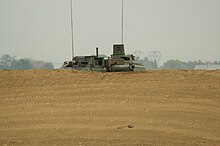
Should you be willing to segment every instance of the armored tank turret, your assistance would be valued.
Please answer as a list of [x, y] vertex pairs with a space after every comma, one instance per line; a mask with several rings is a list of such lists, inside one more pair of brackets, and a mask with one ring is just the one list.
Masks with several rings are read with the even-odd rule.
[[145, 67], [143, 65], [136, 63], [135, 62], [135, 58], [133, 54], [131, 54], [125, 55], [125, 53], [124, 44], [117, 44], [113, 45], [113, 55], [112, 53], [111, 58], [109, 58], [106, 60], [105, 61], [107, 71], [111, 72], [115, 72], [126, 71], [126, 72], [133, 71], [141, 71], [145, 70]]

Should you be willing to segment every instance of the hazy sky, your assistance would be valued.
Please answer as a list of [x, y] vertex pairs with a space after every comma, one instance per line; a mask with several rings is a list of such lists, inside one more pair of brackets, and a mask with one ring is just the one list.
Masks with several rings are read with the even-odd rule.
[[[126, 47], [126, 53], [132, 53], [136, 50], [142, 50], [142, 56], [147, 56], [150, 51], [160, 51], [166, 57], [182, 58], [195, 60], [200, 58], [205, 61], [212, 60], [220, 60], [220, 0], [124, 0], [125, 34], [124, 42]], [[71, 38], [70, 15], [70, 0], [0, 0], [0, 54], [9, 54], [19, 57], [32, 57], [36, 59], [41, 59], [49, 61], [57, 60], [62, 61], [71, 59]], [[110, 55], [112, 52], [112, 44], [121, 42], [121, 0], [73, 0], [74, 4], [75, 31], [74, 35], [75, 45], [75, 55], [88, 55], [95, 54], [95, 47], [99, 45], [100, 53]]]

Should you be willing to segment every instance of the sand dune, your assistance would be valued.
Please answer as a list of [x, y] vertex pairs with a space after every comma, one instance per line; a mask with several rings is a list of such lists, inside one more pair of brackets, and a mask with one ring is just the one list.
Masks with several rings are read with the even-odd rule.
[[[220, 71], [150, 71], [134, 73], [107, 73], [85, 72], [70, 70], [31, 70], [29, 71], [0, 71], [0, 145], [82, 145], [94, 146], [101, 145], [120, 145], [173, 146], [183, 145], [200, 146], [220, 146]], [[134, 126], [129, 128], [128, 125]]]

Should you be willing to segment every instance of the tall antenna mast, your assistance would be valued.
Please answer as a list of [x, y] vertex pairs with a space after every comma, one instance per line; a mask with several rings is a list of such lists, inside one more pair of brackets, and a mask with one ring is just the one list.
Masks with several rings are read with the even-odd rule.
[[121, 4], [122, 2], [122, 15], [121, 18], [122, 16], [121, 28], [122, 26], [121, 31], [121, 40], [123, 45], [124, 43], [124, 1], [122, 0]]
[[73, 4], [72, 0], [70, 0], [71, 8], [71, 39], [72, 45], [71, 43], [72, 51], [72, 60], [74, 57], [74, 31], [73, 28], [74, 30], [73, 25], [73, 8], [72, 4]]

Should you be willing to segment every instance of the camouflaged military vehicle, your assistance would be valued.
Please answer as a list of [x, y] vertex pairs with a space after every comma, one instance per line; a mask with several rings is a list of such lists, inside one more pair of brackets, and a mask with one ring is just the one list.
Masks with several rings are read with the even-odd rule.
[[[108, 58], [100, 57], [98, 53], [98, 48], [96, 48], [96, 55], [92, 56], [74, 56], [73, 54], [71, 55], [75, 57], [72, 58], [72, 61], [65, 61], [62, 67], [62, 68], [91, 71], [106, 72], [124, 72], [141, 71], [145, 70], [145, 67], [143, 65], [136, 63], [133, 55], [125, 55], [123, 40], [124, 39], [123, 30], [124, 30], [123, 27], [124, 22], [123, 17], [123, 0], [122, 1], [122, 34], [121, 32], [122, 38], [122, 43], [113, 45], [113, 54], [109, 57]], [[73, 33], [73, 27], [72, 0], [71, 1], [71, 22], [72, 42], [72, 53], [74, 52]]]
[[113, 45], [113, 53], [110, 58], [109, 56], [108, 58], [100, 57], [98, 53], [98, 48], [96, 48], [96, 55], [92, 56], [75, 56], [72, 61], [65, 61], [62, 67], [63, 68], [81, 70], [91, 71], [104, 72], [121, 72], [140, 71], [144, 71], [145, 69], [146, 68], [142, 65], [137, 63], [135, 63], [135, 58], [132, 54], [128, 55], [125, 55], [124, 46], [124, 44], [115, 44], [117, 45]]

